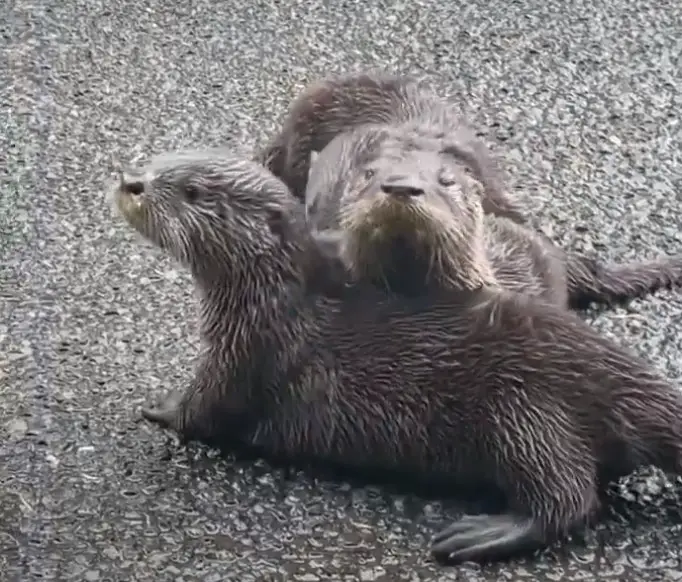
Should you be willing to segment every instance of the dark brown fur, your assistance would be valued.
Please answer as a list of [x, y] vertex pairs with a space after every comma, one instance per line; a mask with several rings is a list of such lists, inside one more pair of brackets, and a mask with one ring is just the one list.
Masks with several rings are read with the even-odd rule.
[[[317, 156], [311, 168], [306, 194], [307, 221], [315, 232], [336, 231], [346, 239], [342, 247], [342, 259], [355, 278], [363, 278], [402, 294], [421, 293], [433, 288], [475, 288], [483, 282], [547, 299], [557, 305], [584, 308], [592, 302], [609, 303], [625, 302], [660, 289], [682, 284], [682, 254], [655, 261], [625, 265], [607, 265], [578, 254], [564, 251], [543, 235], [506, 217], [483, 212], [481, 199], [482, 185], [459, 159], [453, 146], [442, 140], [431, 139], [419, 133], [368, 125], [335, 137]], [[384, 191], [392, 180], [405, 184], [420, 184], [418, 196], [392, 195]], [[443, 185], [439, 181], [443, 173], [450, 174], [452, 185]]]
[[601, 489], [611, 480], [649, 463], [680, 473], [682, 395], [641, 359], [598, 334], [574, 314], [536, 299], [492, 289], [408, 298], [385, 294], [372, 285], [342, 288], [343, 299], [316, 294], [307, 289], [309, 257], [318, 253], [305, 224], [303, 209], [283, 184], [259, 165], [223, 153], [167, 156], [154, 161], [142, 172], [124, 177], [117, 191], [118, 207], [133, 227], [192, 271], [201, 299], [202, 352], [194, 378], [185, 391], [172, 395], [162, 407], [145, 409], [145, 417], [189, 437], [228, 443], [243, 442], [277, 456], [320, 458], [356, 467], [408, 471], [425, 479], [498, 488], [510, 501], [506, 514], [465, 516], [435, 537], [433, 554], [456, 561], [497, 559], [546, 544], [595, 514]]
[[399, 131], [412, 132], [416, 129], [425, 134], [442, 138], [456, 145], [461, 160], [469, 165], [483, 185], [483, 211], [507, 217], [519, 222], [526, 221], [520, 204], [505, 191], [500, 170], [486, 145], [466, 125], [452, 104], [441, 98], [424, 84], [408, 76], [393, 75], [382, 72], [361, 72], [329, 77], [310, 84], [292, 103], [281, 130], [257, 156], [257, 160], [262, 163], [284, 182], [297, 197], [304, 198], [312, 153], [321, 151], [335, 136], [366, 125], [377, 125]]

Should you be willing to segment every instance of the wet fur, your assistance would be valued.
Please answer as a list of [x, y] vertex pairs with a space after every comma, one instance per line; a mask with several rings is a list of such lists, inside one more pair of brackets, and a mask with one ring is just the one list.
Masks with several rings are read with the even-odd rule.
[[[313, 197], [306, 204], [307, 222], [317, 237], [320, 232], [339, 229], [346, 235], [341, 244], [340, 258], [355, 280], [370, 281], [389, 290], [409, 294], [423, 293], [425, 289], [452, 288], [474, 289], [498, 285], [485, 255], [484, 240], [484, 214], [481, 203], [482, 188], [477, 180], [471, 178], [468, 167], [442, 153], [447, 143], [426, 135], [412, 134], [408, 138], [404, 132], [377, 126], [366, 126], [334, 139], [320, 156], [322, 160], [310, 174], [309, 188], [318, 192], [327, 191], [334, 195]], [[395, 166], [403, 174], [427, 186], [428, 193], [418, 199], [398, 200], [381, 193], [380, 181], [387, 178], [383, 158], [390, 159], [390, 171]], [[436, 182], [445, 169], [454, 183], [448, 192]], [[365, 181], [362, 174], [368, 169], [378, 172], [377, 176]], [[317, 190], [321, 182], [325, 190]]]
[[[611, 265], [562, 249], [541, 233], [506, 217], [484, 212], [482, 205], [482, 185], [443, 140], [429, 139], [426, 135], [367, 125], [334, 138], [316, 157], [310, 171], [306, 196], [307, 220], [314, 232], [332, 231], [345, 238], [340, 256], [353, 275], [402, 294], [418, 294], [435, 288], [473, 288], [485, 272], [486, 283], [544, 298], [558, 305], [582, 310], [593, 303], [618, 304], [663, 289], [682, 285], [682, 254], [637, 264]], [[411, 175], [422, 183], [428, 182], [427, 194], [416, 201], [393, 200], [379, 208], [374, 202], [383, 198], [378, 181], [369, 189], [361, 187], [362, 174], [372, 167], [385, 178], [392, 174]], [[437, 177], [442, 170], [455, 171], [459, 177], [457, 186], [447, 189], [438, 184]]]
[[[226, 444], [247, 443], [273, 455], [324, 459], [356, 467], [408, 471], [427, 479], [496, 487], [508, 498], [509, 507], [503, 515], [466, 515], [435, 537], [432, 551], [438, 559], [486, 561], [541, 547], [589, 519], [598, 508], [598, 495], [608, 481], [649, 463], [680, 473], [682, 395], [638, 357], [601, 336], [572, 313], [522, 295], [493, 289], [430, 294], [409, 298], [384, 293], [374, 286], [340, 286], [336, 298], [308, 290], [310, 257], [318, 253], [305, 224], [303, 210], [283, 184], [258, 165], [223, 153], [166, 157], [155, 161], [139, 175], [126, 178], [118, 188], [118, 207], [132, 226], [191, 270], [200, 295], [202, 350], [194, 378], [185, 391], [174, 393], [161, 407], [144, 409], [145, 417], [179, 432], [185, 438]], [[143, 182], [143, 193], [130, 195], [129, 183]]]
[[466, 124], [452, 103], [440, 97], [424, 83], [410, 76], [392, 75], [385, 72], [361, 72], [328, 77], [311, 83], [292, 103], [284, 120], [282, 129], [255, 158], [263, 164], [285, 183], [297, 197], [304, 199], [312, 153], [322, 151], [333, 138], [348, 131], [371, 125], [412, 133], [416, 131], [447, 140], [456, 145], [460, 158], [470, 166], [484, 186], [483, 206], [485, 212], [494, 213], [524, 223], [525, 219], [521, 204], [505, 191], [501, 171], [487, 146]]

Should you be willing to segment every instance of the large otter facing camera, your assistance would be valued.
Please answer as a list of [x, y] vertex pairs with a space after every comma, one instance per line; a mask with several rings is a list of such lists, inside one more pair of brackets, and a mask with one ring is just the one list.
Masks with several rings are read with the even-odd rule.
[[306, 202], [307, 219], [314, 233], [329, 232], [341, 234], [340, 257], [355, 280], [369, 281], [402, 294], [417, 294], [438, 288], [469, 289], [503, 285], [508, 288], [543, 295], [560, 304], [567, 303], [566, 283], [563, 271], [551, 268], [546, 251], [534, 237], [510, 238], [500, 254], [496, 250], [494, 237], [502, 232], [526, 232], [522, 227], [507, 219], [484, 213], [481, 201], [482, 187], [469, 168], [456, 157], [456, 145], [442, 139], [435, 139], [376, 126], [366, 126], [338, 137], [316, 157], [310, 173]]
[[192, 271], [200, 296], [202, 349], [195, 376], [186, 390], [173, 393], [161, 406], [144, 409], [144, 417], [178, 432], [183, 438], [230, 445], [238, 441], [276, 456], [317, 458], [352, 467], [407, 471], [426, 480], [496, 488], [506, 496], [509, 508], [501, 515], [468, 515], [435, 536], [432, 552], [438, 559], [454, 561], [498, 559], [545, 545], [590, 518], [599, 507], [599, 493], [607, 482], [649, 463], [679, 474], [682, 469], [682, 393], [663, 379], [640, 358], [598, 334], [574, 314], [543, 301], [491, 287], [410, 297], [384, 293], [374, 285], [342, 285], [336, 297], [309, 289], [311, 257], [319, 253], [305, 222], [304, 211], [282, 182], [259, 165], [220, 151], [159, 156], [141, 170], [123, 175], [114, 195], [121, 214], [134, 229]]
[[311, 155], [324, 149], [335, 136], [369, 125], [378, 125], [396, 132], [414, 133], [415, 127], [424, 135], [445, 138], [457, 145], [458, 155], [469, 164], [483, 186], [482, 195], [484, 212], [507, 217], [521, 223], [525, 222], [522, 205], [505, 190], [501, 171], [488, 147], [465, 122], [452, 103], [441, 97], [431, 88], [411, 76], [376, 71], [350, 73], [323, 78], [311, 83], [294, 99], [284, 120], [282, 129], [255, 158], [283, 181], [298, 198], [304, 199], [310, 166]]
[[319, 154], [313, 155], [306, 192], [307, 219], [313, 232], [340, 237], [340, 257], [354, 278], [371, 281], [395, 292], [413, 294], [436, 288], [474, 288], [484, 283], [544, 298], [558, 305], [581, 309], [594, 302], [607, 304], [620, 303], [665, 288], [682, 285], [682, 253], [655, 261], [618, 265], [604, 264], [580, 254], [563, 251], [544, 235], [505, 217], [483, 212], [482, 199], [485, 188], [460, 154], [457, 142], [426, 137], [416, 130], [412, 132], [368, 125], [336, 136]]

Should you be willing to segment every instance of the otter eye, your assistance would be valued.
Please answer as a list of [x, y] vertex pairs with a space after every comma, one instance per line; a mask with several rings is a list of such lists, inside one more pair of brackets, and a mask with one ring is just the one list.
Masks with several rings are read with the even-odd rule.
[[445, 172], [439, 175], [439, 182], [442, 186], [447, 187], [451, 187], [455, 185], [456, 181], [453, 175]]
[[364, 179], [368, 181], [372, 179], [374, 177], [375, 173], [376, 172], [372, 169], [366, 169], [364, 173]]

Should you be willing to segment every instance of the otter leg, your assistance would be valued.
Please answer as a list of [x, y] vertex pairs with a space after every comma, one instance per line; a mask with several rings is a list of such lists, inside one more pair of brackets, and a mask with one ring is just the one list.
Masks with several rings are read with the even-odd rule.
[[541, 526], [531, 518], [522, 518], [509, 514], [497, 515], [479, 515], [465, 516], [434, 536], [432, 544], [432, 553], [437, 559], [457, 562], [499, 559], [515, 554], [539, 548], [544, 545], [544, 537]]
[[219, 421], [216, 414], [216, 408], [206, 400], [202, 391], [191, 388], [185, 392], [175, 391], [170, 394], [157, 406], [144, 407], [141, 412], [143, 418], [158, 425], [162, 428], [170, 430], [176, 433], [183, 444], [193, 440], [201, 441], [208, 444], [213, 444], [222, 434]]
[[[528, 500], [531, 504], [530, 510], [494, 515], [483, 514], [465, 516], [434, 536], [431, 549], [432, 555], [441, 562], [458, 563], [466, 561], [486, 562], [504, 559], [523, 553], [543, 548], [556, 538], [567, 533], [571, 528], [584, 523], [598, 509], [599, 499], [596, 478], [580, 483], [568, 475], [563, 476], [564, 483], [558, 483], [554, 490], [550, 490], [546, 483], [535, 483], [533, 494], [539, 497], [533, 501]], [[573, 489], [582, 485], [582, 489]]]
[[482, 450], [488, 452], [478, 463], [488, 471], [488, 477], [506, 496], [509, 509], [501, 515], [482, 514], [465, 516], [435, 536], [431, 550], [433, 557], [440, 561], [457, 563], [465, 561], [485, 562], [503, 559], [544, 547], [592, 517], [599, 506], [597, 466], [589, 445], [578, 435], [572, 419], [549, 403], [544, 408], [540, 402], [527, 403], [523, 397], [510, 402], [514, 394], [508, 393], [498, 407], [492, 402], [491, 417], [483, 419], [491, 424], [496, 420], [494, 433], [485, 439]]
[[662, 289], [670, 289], [676, 286], [682, 286], [682, 255], [667, 257], [655, 261], [617, 265], [610, 265], [579, 255], [567, 255], [567, 269], [569, 300], [570, 307], [576, 309], [586, 309], [591, 303], [612, 304], [627, 303], [630, 299], [641, 298]]
[[149, 421], [157, 424], [164, 428], [174, 430], [179, 432], [180, 424], [179, 419], [181, 415], [184, 393], [181, 391], [172, 391], [158, 406], [152, 407], [153, 406], [143, 407], [141, 411], [142, 417]]
[[[200, 361], [194, 378], [186, 391], [172, 391], [159, 405], [144, 407], [141, 412], [144, 418], [165, 428], [175, 431], [183, 441], [195, 440], [212, 441], [221, 431], [221, 413], [225, 408], [223, 401], [226, 397], [224, 387], [228, 385], [218, 358], [214, 358], [209, 353]], [[240, 410], [236, 403], [230, 403], [235, 405], [232, 409]]]

